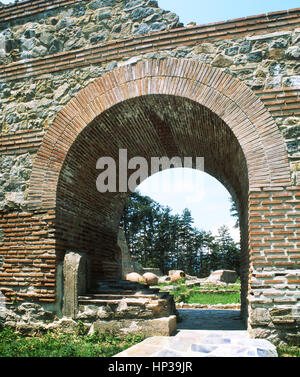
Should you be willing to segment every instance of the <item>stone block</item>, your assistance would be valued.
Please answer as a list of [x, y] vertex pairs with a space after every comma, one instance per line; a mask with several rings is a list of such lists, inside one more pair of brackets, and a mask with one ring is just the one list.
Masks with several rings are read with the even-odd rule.
[[256, 325], [266, 325], [270, 323], [271, 319], [271, 317], [268, 309], [262, 308], [256, 308], [251, 312], [251, 316], [250, 318], [251, 324]]
[[215, 282], [234, 283], [235, 283], [238, 277], [237, 273], [235, 271], [229, 270], [216, 270], [215, 272], [214, 270], [206, 280], [208, 282], [214, 283]]
[[76, 317], [78, 309], [78, 295], [85, 293], [87, 286], [87, 264], [86, 257], [84, 254], [76, 252], [68, 252], [65, 256], [63, 269], [64, 279], [64, 289], [63, 308], [63, 312], [64, 316], [74, 318]]
[[226, 56], [223, 55], [219, 55], [213, 60], [212, 65], [216, 67], [223, 68], [231, 66], [233, 63], [233, 61], [231, 59]]
[[92, 325], [89, 331], [89, 334], [92, 334], [96, 332], [101, 333], [107, 331], [121, 332], [127, 334], [142, 334], [148, 337], [151, 336], [169, 336], [173, 335], [176, 331], [177, 327], [176, 316], [172, 314], [172, 316], [154, 319], [143, 320], [135, 319], [129, 320], [124, 319], [107, 321], [99, 320], [95, 321]]

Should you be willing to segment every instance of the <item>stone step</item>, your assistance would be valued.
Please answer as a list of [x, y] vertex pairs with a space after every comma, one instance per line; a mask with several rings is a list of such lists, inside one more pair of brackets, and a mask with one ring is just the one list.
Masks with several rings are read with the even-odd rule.
[[158, 288], [154, 288], [146, 286], [140, 286], [136, 287], [128, 286], [124, 287], [108, 286], [93, 286], [92, 288], [91, 286], [91, 290], [98, 290], [96, 291], [103, 290], [122, 291], [128, 290], [133, 291], [150, 291], [154, 290], [155, 291], [160, 289]]
[[105, 289], [91, 289], [93, 290], [89, 290], [88, 294], [103, 294], [128, 295], [132, 295], [137, 293], [137, 291], [135, 290], [123, 290]]
[[142, 287], [146, 285], [135, 282], [131, 282], [126, 280], [107, 280], [101, 281], [103, 280], [99, 280], [95, 282], [95, 286], [101, 286], [120, 287], [130, 287], [128, 286], [137, 287]]
[[94, 293], [121, 294], [129, 294], [135, 292], [139, 292], [147, 294], [148, 292], [152, 294], [157, 293], [161, 290], [158, 288], [151, 288], [147, 285], [142, 284], [128, 281], [126, 280], [108, 280], [106, 281], [96, 281], [90, 292]]
[[[78, 299], [78, 303], [81, 305], [86, 304], [84, 305], [90, 304], [99, 305], [108, 304], [106, 303], [118, 305], [124, 300], [123, 298], [107, 300], [108, 299], [90, 299], [92, 298], [86, 299], [79, 297]], [[130, 300], [126, 299], [126, 304], [129, 306], [142, 306], [149, 302], [147, 299], [139, 298], [135, 300]]]
[[163, 292], [143, 291], [120, 291], [102, 290], [99, 290], [95, 291], [89, 291], [82, 295], [89, 296], [101, 295], [124, 296], [154, 296], [158, 297], [163, 296], [167, 296], [169, 292]]
[[138, 294], [134, 295], [134, 294], [129, 295], [117, 294], [106, 294], [99, 293], [95, 294], [91, 294], [83, 295], [79, 296], [79, 300], [87, 300], [96, 299], [111, 300], [120, 299], [131, 298], [135, 299], [144, 298], [158, 300], [168, 296], [167, 295], [163, 295], [143, 294]]

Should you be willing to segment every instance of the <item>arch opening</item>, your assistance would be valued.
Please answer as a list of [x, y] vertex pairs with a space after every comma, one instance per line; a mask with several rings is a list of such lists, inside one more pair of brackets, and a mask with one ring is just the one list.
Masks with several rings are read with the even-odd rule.
[[[182, 270], [188, 275], [203, 279], [208, 277], [214, 270], [234, 270], [239, 276], [240, 239], [239, 220], [236, 205], [229, 193], [221, 183], [205, 172], [194, 169], [184, 167], [166, 169], [145, 179], [130, 196], [127, 201], [123, 212], [120, 225], [125, 234], [130, 255], [138, 263], [137, 268], [143, 273], [141, 267], [158, 269], [158, 274], [165, 276], [160, 280], [168, 282], [166, 278], [170, 270]], [[133, 264], [126, 264], [125, 269], [127, 274], [132, 271]]]
[[[179, 157], [183, 162], [185, 157], [190, 157], [195, 161], [196, 157], [204, 157], [204, 171], [218, 179], [225, 186], [237, 203], [240, 217], [241, 241], [241, 276], [242, 294], [241, 299], [243, 317], [247, 316], [247, 295], [249, 268], [248, 247], [248, 193], [249, 187], [247, 161], [238, 140], [226, 123], [209, 109], [187, 98], [169, 95], [148, 95], [130, 99], [113, 106], [94, 119], [79, 135], [68, 151], [58, 179], [56, 195], [56, 229], [57, 253], [63, 259], [66, 250], [75, 250], [86, 255], [90, 266], [91, 285], [95, 284], [98, 280], [120, 279], [122, 275], [119, 251], [117, 245], [119, 224], [123, 209], [130, 191], [100, 193], [95, 184], [100, 171], [96, 169], [97, 160], [101, 157], [112, 157], [118, 168], [120, 164], [119, 153], [121, 149], [126, 150], [128, 161], [136, 156], [143, 157], [148, 163], [150, 176], [151, 157]], [[116, 183], [124, 172], [116, 170]], [[127, 169], [127, 175], [132, 174], [133, 170]]]
[[[266, 198], [276, 198], [272, 191], [284, 190], [291, 185], [291, 179], [288, 158], [283, 139], [274, 120], [261, 101], [248, 87], [220, 69], [193, 60], [168, 58], [164, 59], [147, 59], [120, 67], [104, 75], [83, 89], [60, 111], [46, 134], [36, 157], [30, 180], [28, 200], [30, 211], [42, 213], [46, 211], [55, 217], [55, 232], [52, 225], [49, 231], [55, 239], [52, 251], [55, 255], [57, 266], [61, 265], [67, 250], [86, 254], [89, 281], [95, 282], [99, 277], [109, 279], [121, 276], [120, 248], [118, 244], [118, 227], [123, 208], [129, 193], [125, 191], [100, 194], [96, 189], [97, 172], [95, 168], [98, 157], [109, 156], [119, 163], [119, 149], [126, 149], [128, 160], [135, 156], [143, 157], [149, 165], [152, 156], [204, 157], [205, 171], [220, 181], [228, 190], [237, 204], [240, 219], [241, 241], [241, 255], [242, 315], [246, 319], [248, 315], [247, 293], [249, 277], [249, 326], [257, 324], [253, 302], [252, 280], [264, 266], [274, 265], [263, 250], [263, 243], [252, 243], [256, 240], [254, 228], [267, 229], [263, 234], [269, 234], [273, 225], [261, 225], [260, 203]], [[256, 252], [261, 254], [258, 258], [253, 256]], [[117, 171], [116, 182], [120, 178]]]

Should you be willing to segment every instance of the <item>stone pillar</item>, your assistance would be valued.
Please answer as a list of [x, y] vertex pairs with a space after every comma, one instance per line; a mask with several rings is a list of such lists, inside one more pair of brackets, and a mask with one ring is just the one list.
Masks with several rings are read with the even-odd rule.
[[120, 227], [119, 229], [118, 238], [118, 246], [120, 247], [122, 256], [122, 279], [125, 279], [127, 274], [128, 274], [135, 271], [132, 265], [132, 261], [129, 252], [125, 236], [125, 234], [124, 230]]
[[63, 273], [64, 275], [64, 284], [63, 307], [63, 316], [71, 318], [75, 318], [78, 311], [78, 295], [85, 294], [87, 287], [87, 260], [85, 255], [81, 253], [77, 252], [67, 252], [64, 259]]

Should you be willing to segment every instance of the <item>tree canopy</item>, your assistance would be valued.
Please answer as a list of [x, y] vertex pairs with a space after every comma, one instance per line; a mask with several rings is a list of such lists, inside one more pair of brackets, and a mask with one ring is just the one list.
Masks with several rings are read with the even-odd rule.
[[170, 207], [161, 205], [149, 197], [141, 195], [139, 192], [134, 192], [130, 196], [125, 206], [122, 216], [120, 224], [124, 229], [129, 251], [131, 255], [144, 267], [160, 268], [165, 275], [170, 269], [177, 269], [184, 270], [186, 274], [195, 275], [199, 277], [204, 277], [209, 275], [211, 271], [222, 269], [231, 269], [239, 272], [239, 257], [240, 251], [239, 244], [234, 241], [231, 236], [228, 227], [222, 226], [218, 231], [217, 236], [213, 236], [211, 232], [200, 230], [193, 225], [194, 221], [190, 211], [186, 209], [180, 214], [173, 215]]

